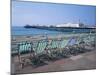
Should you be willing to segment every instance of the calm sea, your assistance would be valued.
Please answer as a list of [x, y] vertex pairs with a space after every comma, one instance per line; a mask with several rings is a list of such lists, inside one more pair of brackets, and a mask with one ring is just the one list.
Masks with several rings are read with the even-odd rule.
[[16, 26], [12, 26], [11, 31], [11, 35], [34, 35], [43, 34], [41, 35], [46, 34], [51, 35], [55, 34], [59, 34], [64, 33], [62, 34], [67, 33], [68, 34], [73, 32], [73, 31], [77, 33], [87, 32], [91, 32], [90, 31], [89, 29], [81, 30], [83, 29], [76, 29], [72, 30], [70, 29], [65, 32], [55, 31], [45, 30], [33, 28], [28, 28], [30, 29], [22, 27], [16, 27], [18, 26], [14, 27]]
[[28, 28], [20, 27], [12, 27], [11, 32], [12, 35], [32, 35], [45, 34], [50, 34], [48, 35], [52, 34], [56, 34], [61, 33], [63, 32], [53, 31], [45, 30], [33, 28], [29, 28], [28, 30]]

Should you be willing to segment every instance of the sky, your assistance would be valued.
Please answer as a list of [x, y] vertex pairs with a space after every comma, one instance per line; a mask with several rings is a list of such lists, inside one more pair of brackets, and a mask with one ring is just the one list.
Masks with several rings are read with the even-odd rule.
[[32, 2], [16, 1], [12, 1], [12, 26], [25, 26], [26, 24], [33, 25], [38, 25], [36, 24], [43, 25], [54, 25], [66, 23], [79, 23], [79, 20], [86, 25], [90, 25], [91, 26], [96, 25], [96, 6], [84, 5], [80, 5], [66, 4], [62, 4], [50, 3], [46, 3]]

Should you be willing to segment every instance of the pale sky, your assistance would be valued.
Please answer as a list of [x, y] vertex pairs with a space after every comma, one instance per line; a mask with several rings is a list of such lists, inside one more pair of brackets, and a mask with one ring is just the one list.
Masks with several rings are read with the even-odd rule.
[[22, 1], [24, 2], [18, 1], [12, 1], [12, 25], [15, 26], [23, 26], [27, 24], [34, 25], [32, 24], [47, 25], [52, 25], [66, 23], [70, 23], [68, 22], [74, 23], [78, 23], [78, 22], [80, 18], [80, 21], [87, 25], [96, 25], [96, 7], [94, 6], [78, 5], [66, 4], [62, 4], [46, 3], [42, 3], [30, 2], [26, 2]]

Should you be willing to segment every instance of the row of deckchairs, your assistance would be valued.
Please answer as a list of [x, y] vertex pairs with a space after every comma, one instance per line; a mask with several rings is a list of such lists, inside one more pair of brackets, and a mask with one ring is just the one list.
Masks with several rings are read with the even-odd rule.
[[[17, 48], [16, 49], [18, 53], [19, 59], [20, 61], [20, 55], [21, 53], [34, 52], [36, 54], [34, 58], [31, 59], [32, 64], [35, 65], [43, 63], [45, 61], [41, 61], [41, 59], [43, 60], [44, 58], [52, 60], [50, 59], [56, 59], [54, 58], [59, 59], [61, 57], [65, 57], [71, 54], [75, 54], [75, 55], [79, 53], [80, 52], [84, 52], [84, 49], [81, 49], [80, 44], [83, 43], [81, 44], [86, 44], [86, 45], [91, 43], [92, 42], [96, 43], [95, 42], [95, 36], [93, 35], [89, 36], [91, 35], [85, 35], [87, 36], [82, 35], [81, 36], [65, 38], [57, 39], [44, 39], [37, 41], [30, 41], [32, 42], [27, 41], [23, 41], [17, 44]], [[41, 56], [42, 55], [44, 56]]]
[[35, 41], [32, 42], [24, 41], [23, 41], [19, 43], [18, 44], [16, 49], [14, 50], [18, 50], [21, 54], [21, 52], [24, 52], [22, 53], [27, 52], [32, 50], [37, 54], [43, 53], [46, 49], [49, 50], [58, 49], [62, 49], [66, 47], [66, 46], [70, 46], [76, 44], [80, 44], [80, 42], [84, 41], [82, 42], [86, 42], [84, 43], [87, 44], [91, 42], [92, 42], [96, 43], [94, 42], [95, 40], [95, 36], [88, 35], [86, 36], [82, 36], [67, 38], [62, 38], [59, 40], [55, 39], [49, 40], [45, 39], [33, 42]]

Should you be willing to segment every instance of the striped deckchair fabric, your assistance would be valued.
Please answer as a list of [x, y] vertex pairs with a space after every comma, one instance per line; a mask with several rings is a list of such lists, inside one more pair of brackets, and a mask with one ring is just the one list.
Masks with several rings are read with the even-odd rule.
[[95, 37], [91, 37], [91, 41], [95, 41], [94, 42], [96, 41], [96, 37], [94, 36]]
[[59, 48], [60, 46], [61, 40], [57, 40], [59, 41], [56, 41], [56, 47]]
[[12, 44], [11, 47], [11, 51], [12, 49], [11, 53], [13, 54], [18, 53], [18, 46], [16, 44]]
[[59, 46], [60, 41], [56, 40], [52, 40], [51, 45], [51, 49], [58, 48]]
[[32, 43], [26, 42], [28, 41], [22, 41], [24, 42], [20, 42], [18, 45], [18, 49], [20, 53], [22, 52], [31, 51], [32, 47]]
[[69, 42], [69, 39], [62, 39], [60, 44], [60, 48], [65, 48]]
[[58, 40], [52, 39], [54, 40], [50, 40], [52, 41], [48, 44], [47, 49], [54, 49], [58, 48], [60, 44], [60, 40]]
[[90, 37], [90, 41], [96, 41], [96, 36], [95, 35], [91, 35]]
[[88, 35], [80, 35], [78, 36], [73, 38], [70, 43], [69, 42], [69, 46], [72, 41], [72, 45], [74, 45], [74, 44], [78, 45], [83, 42], [89, 42], [89, 40]]
[[38, 41], [33, 41], [32, 44], [33, 44], [32, 47], [33, 49], [31, 50], [35, 51], [36, 50], [38, 45]]
[[19, 43], [17, 42], [18, 43], [15, 42], [12, 46], [12, 53], [17, 53], [19, 50], [20, 53], [29, 51], [33, 50], [36, 54], [39, 54], [45, 51], [45, 49], [49, 50], [53, 50], [52, 51], [56, 49], [59, 50], [57, 49], [62, 49], [66, 47], [67, 46], [72, 46], [76, 44], [78, 45], [81, 43], [79, 42], [84, 42], [84, 44], [88, 44], [92, 43], [90, 42], [95, 43], [96, 39], [95, 41], [96, 37], [95, 35], [97, 34], [78, 34], [74, 36], [72, 35], [69, 36], [69, 35], [65, 37], [58, 39], [53, 38], [55, 39], [49, 39], [35, 40], [30, 42], [28, 41], [23, 41]]
[[45, 49], [47, 45], [48, 41], [47, 43], [47, 40], [41, 40], [39, 41], [38, 42], [37, 47], [35, 51], [37, 53], [35, 54], [39, 54], [42, 53]]
[[81, 35], [81, 37], [79, 37], [75, 40], [77, 40], [76, 43], [78, 45], [83, 42], [84, 42], [83, 38], [84, 39]]
[[83, 41], [87, 44], [91, 43], [90, 42], [90, 36], [87, 36], [83, 38]]
[[76, 37], [70, 38], [70, 42], [69, 40], [68, 46], [70, 46], [74, 45], [78, 43], [78, 41]]
[[92, 34], [86, 34], [88, 35], [83, 35], [79, 37], [78, 41], [80, 42], [78, 43], [83, 42], [86, 44], [90, 44], [91, 42], [95, 42], [95, 36]]

